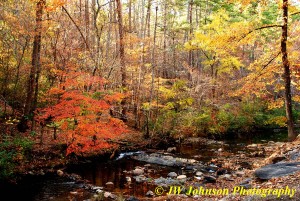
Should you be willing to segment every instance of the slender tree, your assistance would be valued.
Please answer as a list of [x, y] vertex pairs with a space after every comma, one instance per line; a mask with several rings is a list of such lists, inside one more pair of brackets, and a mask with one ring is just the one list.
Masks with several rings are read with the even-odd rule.
[[287, 46], [288, 32], [288, 0], [283, 0], [282, 10], [283, 14], [283, 21], [282, 30], [281, 43], [282, 63], [284, 70], [284, 76], [283, 74], [285, 85], [285, 91], [284, 95], [285, 101], [285, 105], [287, 121], [288, 131], [288, 137], [289, 141], [293, 141], [296, 137], [296, 133], [294, 127], [294, 121], [292, 112], [292, 108], [291, 87], [291, 79], [290, 66], [288, 58]]
[[[127, 85], [126, 82], [126, 76], [125, 51], [124, 37], [123, 22], [122, 8], [122, 4], [120, 0], [116, 0], [117, 12], [118, 18], [119, 36], [119, 51], [121, 70], [121, 82], [122, 90], [126, 90]], [[123, 99], [121, 105], [122, 103], [122, 120], [125, 121], [126, 121], [127, 117], [126, 116], [127, 111], [126, 108], [126, 99]]]
[[39, 0], [36, 5], [36, 25], [34, 35], [33, 47], [32, 52], [32, 57], [30, 73], [28, 82], [27, 91], [27, 96], [25, 104], [24, 114], [23, 117], [18, 126], [18, 129], [23, 132], [27, 129], [27, 121], [30, 116], [33, 116], [33, 113], [36, 108], [37, 104], [38, 94], [38, 86], [40, 71], [41, 46], [42, 32], [42, 20], [43, 12], [46, 2], [46, 0]]

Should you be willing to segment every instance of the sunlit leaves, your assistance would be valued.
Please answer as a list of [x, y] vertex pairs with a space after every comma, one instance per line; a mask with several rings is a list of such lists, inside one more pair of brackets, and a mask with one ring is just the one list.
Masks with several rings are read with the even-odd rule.
[[247, 32], [247, 26], [245, 26], [244, 22], [239, 22], [231, 23], [230, 18], [226, 10], [222, 9], [218, 11], [218, 12], [211, 16], [212, 22], [200, 30], [196, 31], [193, 39], [185, 44], [185, 48], [189, 50], [201, 50], [206, 57], [203, 63], [207, 67], [215, 66], [219, 69], [217, 73], [229, 73], [234, 69], [238, 69], [243, 66], [243, 65], [239, 58], [234, 55], [238, 48], [238, 39], [242, 32]]
[[[122, 134], [127, 132], [126, 127], [122, 121], [111, 117], [107, 114], [110, 107], [103, 99], [93, 99], [90, 94], [83, 94], [78, 91], [66, 91], [56, 88], [50, 89], [50, 94], [55, 95], [60, 95], [58, 99], [58, 103], [52, 106], [39, 110], [39, 115], [38, 119], [42, 122], [50, 117], [62, 131], [62, 133], [65, 137], [68, 145], [67, 154], [74, 152], [77, 154], [92, 153], [115, 145], [108, 143], [108, 141]], [[110, 97], [110, 101], [114, 101], [114, 98], [120, 99], [123, 96], [118, 95]]]
[[54, 11], [58, 8], [66, 4], [66, 0], [47, 0], [46, 10], [49, 12]]

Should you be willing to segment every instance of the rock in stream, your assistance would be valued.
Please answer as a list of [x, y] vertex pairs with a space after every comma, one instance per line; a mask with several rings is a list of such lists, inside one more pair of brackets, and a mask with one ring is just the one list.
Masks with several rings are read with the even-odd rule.
[[294, 173], [298, 171], [300, 171], [300, 162], [295, 162], [291, 163], [281, 163], [271, 164], [258, 169], [254, 172], [255, 176], [261, 179], [267, 180], [272, 178], [275, 177], [279, 177], [289, 175]]

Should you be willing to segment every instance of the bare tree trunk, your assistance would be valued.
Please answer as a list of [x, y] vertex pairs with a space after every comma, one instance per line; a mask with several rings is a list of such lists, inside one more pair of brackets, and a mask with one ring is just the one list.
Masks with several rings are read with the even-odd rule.
[[[188, 10], [189, 16], [189, 20], [190, 28], [188, 36], [188, 39], [189, 41], [193, 32], [193, 0], [190, 0], [189, 5], [190, 3], [189, 8], [189, 12]], [[193, 66], [193, 53], [190, 49], [189, 51], [188, 60], [189, 65], [192, 66]]]
[[162, 68], [163, 66], [162, 73], [162, 77], [164, 78], [168, 78], [167, 63], [167, 51], [166, 53], [167, 49], [167, 14], [168, 10], [167, 7], [168, 9], [167, 1], [165, 1], [164, 4], [164, 17], [163, 26], [164, 30], [163, 35], [163, 63]]
[[151, 4], [152, 0], [148, 0], [147, 11], [146, 21], [145, 32], [147, 32], [147, 37], [150, 37], [150, 26], [151, 12]]
[[108, 56], [110, 55], [110, 51], [111, 35], [112, 27], [113, 15], [112, 2], [109, 2], [109, 22], [107, 34], [106, 49], [106, 56], [105, 54], [106, 60], [109, 60]]
[[281, 44], [282, 62], [284, 70], [284, 76], [283, 74], [285, 85], [285, 95], [284, 93], [285, 101], [286, 115], [287, 119], [288, 133], [288, 139], [289, 141], [293, 141], [296, 137], [296, 133], [294, 127], [294, 121], [292, 112], [292, 108], [291, 87], [291, 79], [289, 62], [288, 57], [287, 47], [288, 27], [288, 0], [283, 0], [283, 7], [282, 5], [283, 13], [283, 22], [282, 31]]
[[27, 129], [27, 121], [29, 117], [33, 118], [33, 113], [36, 108], [38, 91], [38, 84], [40, 68], [40, 54], [41, 50], [42, 20], [43, 10], [46, 3], [46, 1], [44, 0], [39, 0], [36, 5], [36, 23], [34, 39], [33, 45], [32, 56], [32, 62], [28, 84], [27, 92], [27, 96], [25, 104], [24, 115], [18, 126], [19, 131], [25, 132]]
[[128, 18], [129, 24], [129, 31], [131, 34], [132, 30], [132, 0], [129, 0], [128, 4], [129, 10]]
[[157, 21], [157, 17], [158, 7], [156, 7], [155, 19], [154, 34], [153, 44], [152, 51], [152, 77], [150, 93], [149, 106], [149, 110], [147, 114], [146, 121], [146, 129], [145, 138], [149, 138], [150, 137], [149, 128], [149, 122], [151, 115], [151, 103], [153, 99], [154, 87], [155, 69], [156, 65], [155, 60], [155, 55], [156, 43], [156, 39]]
[[89, 0], [85, 0], [85, 25], [86, 39], [86, 44], [87, 42], [86, 46], [89, 46], [85, 48], [87, 48], [91, 45], [89, 45], [90, 37], [90, 21], [89, 6]]
[[[121, 82], [122, 90], [126, 90], [127, 85], [126, 82], [126, 73], [125, 58], [125, 54], [124, 35], [123, 24], [122, 7], [121, 0], [116, 0], [117, 8], [118, 19], [119, 33], [119, 53], [120, 57], [121, 73]], [[122, 105], [122, 119], [123, 121], [127, 121], [126, 113], [127, 113], [126, 105], [126, 101], [124, 98], [121, 103]]]

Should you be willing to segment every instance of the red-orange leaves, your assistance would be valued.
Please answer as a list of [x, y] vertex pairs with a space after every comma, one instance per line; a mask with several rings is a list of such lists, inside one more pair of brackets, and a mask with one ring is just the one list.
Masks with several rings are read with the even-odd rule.
[[106, 95], [104, 98], [104, 100], [108, 102], [109, 103], [117, 103], [123, 101], [121, 100], [125, 98], [125, 95], [122, 93], [115, 93], [111, 95]]
[[[125, 124], [121, 121], [117, 119], [111, 118], [108, 111], [110, 107], [104, 100], [96, 100], [92, 98], [92, 94], [86, 93], [84, 94], [77, 91], [65, 91], [59, 98], [56, 105], [43, 109], [39, 111], [40, 115], [39, 117], [42, 121], [51, 116], [53, 121], [61, 131], [59, 135], [68, 143], [67, 154], [73, 153], [78, 154], [93, 153], [101, 151], [102, 149], [114, 146], [112, 142], [117, 137], [127, 132]], [[60, 90], [53, 89], [54, 93], [55, 92]]]

